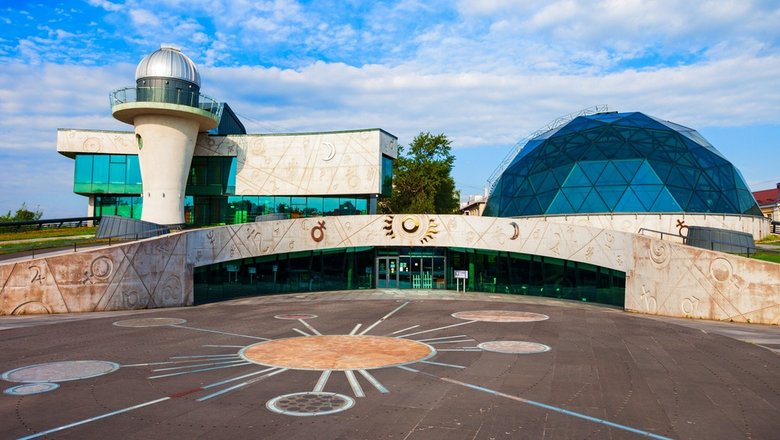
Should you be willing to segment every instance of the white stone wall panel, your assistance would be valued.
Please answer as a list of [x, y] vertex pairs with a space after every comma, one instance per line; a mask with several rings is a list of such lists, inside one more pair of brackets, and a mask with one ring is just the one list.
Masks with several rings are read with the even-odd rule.
[[[236, 157], [236, 195], [295, 195], [299, 196], [316, 195], [356, 195], [377, 194], [381, 193], [381, 158], [383, 154], [393, 158], [397, 157], [397, 142], [394, 137], [378, 129], [370, 130], [305, 134], [243, 135], [211, 136], [205, 133], [199, 133], [194, 148], [194, 156], [221, 156]], [[59, 130], [57, 146], [59, 152], [66, 154], [86, 153], [138, 155], [138, 150], [133, 133], [78, 130]]]

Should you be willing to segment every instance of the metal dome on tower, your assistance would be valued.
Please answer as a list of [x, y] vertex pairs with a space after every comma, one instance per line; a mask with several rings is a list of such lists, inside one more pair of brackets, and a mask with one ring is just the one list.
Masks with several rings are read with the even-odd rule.
[[196, 66], [192, 60], [181, 52], [180, 48], [170, 45], [163, 44], [159, 49], [143, 58], [136, 68], [135, 77], [136, 81], [152, 78], [160, 78], [177, 79], [191, 83], [199, 88], [201, 84], [199, 73]]
[[143, 201], [144, 207], [141, 220], [161, 225], [177, 225], [185, 223], [183, 201], [196, 140], [199, 133], [216, 128], [221, 118], [223, 104], [200, 94], [200, 76], [194, 63], [176, 47], [162, 44], [159, 49], [143, 58], [136, 68], [136, 86], [114, 90], [110, 95], [113, 117], [134, 126], [143, 190]]

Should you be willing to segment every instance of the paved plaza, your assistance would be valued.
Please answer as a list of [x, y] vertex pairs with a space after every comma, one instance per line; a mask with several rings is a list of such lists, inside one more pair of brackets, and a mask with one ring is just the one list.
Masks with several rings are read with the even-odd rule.
[[629, 438], [772, 439], [780, 432], [780, 328], [643, 316], [604, 306], [535, 297], [423, 291], [373, 290], [255, 297], [193, 307], [123, 312], [0, 318], [0, 438], [262, 439], [506, 439]]

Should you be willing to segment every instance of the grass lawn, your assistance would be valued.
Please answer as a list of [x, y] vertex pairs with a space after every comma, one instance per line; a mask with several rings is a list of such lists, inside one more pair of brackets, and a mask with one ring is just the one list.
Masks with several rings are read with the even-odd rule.
[[763, 239], [756, 242], [758, 244], [764, 244], [780, 246], [780, 235], [772, 234], [770, 234], [764, 238]]
[[[96, 244], [106, 242], [109, 240], [95, 238], [97, 227], [69, 227], [67, 228], [52, 228], [36, 229], [17, 231], [4, 231], [0, 232], [0, 255], [20, 252], [35, 251], [46, 249], [74, 247], [86, 244]], [[25, 240], [20, 242], [17, 240]]]
[[14, 240], [32, 240], [40, 238], [47, 238], [73, 236], [84, 235], [90, 235], [94, 236], [97, 230], [97, 226], [91, 227], [79, 227], [57, 228], [32, 229], [17, 231], [12, 229], [4, 231], [0, 231], [0, 242]]
[[82, 239], [67, 239], [57, 240], [35, 241], [16, 243], [4, 243], [0, 242], [0, 255], [15, 253], [38, 251], [47, 249], [66, 248], [74, 249], [74, 244], [77, 248], [81, 246], [94, 244], [109, 243], [109, 239], [97, 239], [93, 237], [87, 237]]
[[766, 261], [777, 263], [780, 263], [780, 252], [767, 252], [759, 251], [759, 252], [751, 256], [751, 258]]

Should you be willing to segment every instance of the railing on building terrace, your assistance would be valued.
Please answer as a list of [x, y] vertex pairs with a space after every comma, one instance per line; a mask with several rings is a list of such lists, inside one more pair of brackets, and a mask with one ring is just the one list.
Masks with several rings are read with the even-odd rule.
[[[73, 239], [73, 237], [65, 237], [64, 240], [58, 240], [59, 237], [51, 237], [51, 240], [56, 240], [59, 242], [54, 246], [45, 242], [38, 241], [34, 244], [29, 246], [24, 246], [12, 253], [0, 255], [0, 261], [7, 259], [14, 259], [27, 256], [31, 259], [53, 252], [62, 253], [68, 253], [106, 245], [110, 246], [114, 244], [137, 241], [142, 239], [149, 238], [148, 233], [161, 232], [161, 235], [182, 230], [180, 228], [162, 227], [158, 229], [115, 236], [104, 238], [99, 238]], [[35, 225], [39, 223], [46, 224], [68, 224], [67, 220], [75, 220], [73, 219], [57, 219], [55, 220], [43, 220], [35, 222], [31, 221], [27, 222], [10, 222], [0, 223], [0, 231], [2, 230], [2, 226], [11, 223], [22, 223]], [[96, 224], [102, 217], [84, 217], [79, 220], [86, 221], [93, 220]], [[57, 223], [62, 220], [66, 221], [63, 223]], [[69, 222], [75, 225], [77, 222]]]
[[210, 97], [199, 93], [181, 89], [173, 89], [158, 87], [124, 87], [110, 92], [109, 97], [112, 110], [117, 105], [134, 102], [154, 102], [175, 104], [193, 107], [203, 110], [212, 114], [215, 119], [219, 120], [224, 106], [219, 102]]
[[647, 228], [640, 228], [637, 233], [641, 235], [647, 235], [646, 232], [651, 232], [659, 235], [660, 240], [667, 240], [663, 237], [674, 237], [679, 242], [685, 244], [685, 237], [677, 233], [673, 233], [662, 231], [655, 230]]

